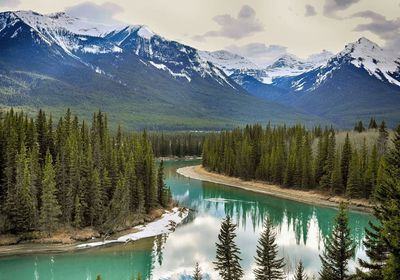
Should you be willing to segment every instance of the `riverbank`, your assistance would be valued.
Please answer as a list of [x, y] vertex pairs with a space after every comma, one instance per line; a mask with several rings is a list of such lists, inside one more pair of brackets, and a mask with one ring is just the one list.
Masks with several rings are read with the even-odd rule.
[[331, 196], [322, 192], [312, 191], [307, 191], [285, 188], [259, 181], [245, 181], [241, 179], [227, 176], [207, 171], [207, 170], [200, 165], [193, 166], [183, 167], [177, 170], [177, 173], [188, 178], [221, 184], [246, 190], [265, 194], [277, 197], [301, 202], [309, 204], [330, 207], [337, 207], [341, 201], [348, 203], [350, 209], [366, 212], [372, 212], [372, 205], [365, 199], [350, 199], [338, 196]]
[[48, 240], [32, 240], [10, 245], [4, 245], [0, 246], [0, 257], [8, 256], [51, 253], [59, 253], [68, 252], [105, 245], [112, 243], [124, 243], [138, 240], [174, 231], [176, 226], [183, 222], [187, 216], [189, 211], [188, 209], [175, 207], [169, 211], [166, 210], [151, 221], [131, 228], [131, 229], [118, 232], [112, 235], [106, 240], [100, 237], [98, 233], [93, 233], [91, 237], [86, 237], [80, 241], [68, 237], [64, 239], [55, 238]]

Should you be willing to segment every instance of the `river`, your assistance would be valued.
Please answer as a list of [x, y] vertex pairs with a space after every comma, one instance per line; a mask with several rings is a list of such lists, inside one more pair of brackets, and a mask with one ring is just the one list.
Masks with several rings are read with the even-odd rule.
[[[281, 256], [285, 257], [288, 264], [287, 269], [289, 273], [301, 258], [307, 273], [317, 275], [320, 267], [319, 255], [324, 247], [324, 240], [331, 232], [336, 209], [316, 206], [278, 198], [221, 185], [186, 178], [176, 173], [177, 168], [190, 165], [198, 164], [198, 161], [186, 161], [181, 160], [165, 162], [166, 184], [171, 187], [175, 199], [193, 210], [184, 223], [172, 234], [141, 240], [131, 243], [58, 254], [38, 254], [0, 258], [0, 280], [52, 279], [56, 280], [77, 279], [94, 280], [99, 273], [103, 280], [130, 280], [139, 273], [146, 279], [185, 279], [185, 275], [191, 274], [197, 261], [203, 271], [213, 276], [213, 263], [215, 256], [215, 245], [221, 221], [226, 215], [230, 215], [237, 224], [237, 244], [241, 248], [242, 266], [245, 272], [245, 279], [253, 279], [254, 259], [257, 243], [265, 217], [270, 216], [277, 231], [277, 242]], [[356, 258], [350, 262], [352, 269], [357, 258], [366, 258], [362, 244], [364, 229], [372, 217], [368, 214], [351, 211], [349, 215], [352, 237], [356, 245]]]

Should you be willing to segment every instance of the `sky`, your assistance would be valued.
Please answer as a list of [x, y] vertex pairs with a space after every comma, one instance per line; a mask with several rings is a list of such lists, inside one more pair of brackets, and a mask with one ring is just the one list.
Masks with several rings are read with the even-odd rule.
[[228, 50], [247, 57], [260, 65], [266, 65], [283, 54], [290, 53], [302, 58], [326, 50], [336, 53], [342, 50], [347, 43], [353, 42], [363, 36], [384, 47], [400, 54], [400, 0], [253, 0], [247, 1], [233, 0], [94, 0], [0, 0], [0, 11], [15, 10], [31, 10], [41, 13], [47, 13], [63, 11], [75, 16], [86, 18], [92, 21], [110, 24], [145, 24], [154, 32], [166, 38], [178, 41], [202, 50]]

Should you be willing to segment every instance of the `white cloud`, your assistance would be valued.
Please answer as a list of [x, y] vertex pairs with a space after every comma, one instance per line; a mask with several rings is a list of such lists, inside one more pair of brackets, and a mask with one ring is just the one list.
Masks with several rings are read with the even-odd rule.
[[287, 53], [287, 47], [278, 45], [267, 45], [263, 43], [250, 43], [245, 45], [240, 46], [234, 45], [227, 46], [225, 49], [229, 51], [243, 56], [248, 58], [256, 64], [260, 66], [268, 66], [278, 58]]
[[244, 5], [240, 10], [236, 18], [228, 14], [218, 15], [212, 19], [220, 26], [220, 30], [215, 30], [209, 31], [201, 35], [197, 35], [192, 38], [198, 41], [201, 41], [208, 37], [225, 37], [235, 39], [239, 39], [253, 34], [264, 30], [264, 26], [256, 17], [256, 13], [254, 9], [248, 5]]
[[326, 16], [333, 17], [337, 17], [336, 13], [339, 11], [343, 11], [347, 9], [354, 4], [359, 2], [361, 0], [326, 0], [325, 2], [324, 9], [324, 13]]
[[305, 7], [305, 15], [306, 17], [315, 16], [317, 13], [315, 9], [312, 5], [307, 4]]
[[0, 0], [0, 6], [11, 7], [16, 7], [20, 4], [20, 0]]
[[114, 19], [115, 15], [123, 12], [123, 8], [116, 4], [110, 2], [106, 2], [100, 5], [95, 3], [89, 2], [85, 2], [74, 6], [68, 7], [65, 9], [66, 13], [76, 17], [88, 19], [95, 22], [106, 24], [112, 24], [121, 23]]

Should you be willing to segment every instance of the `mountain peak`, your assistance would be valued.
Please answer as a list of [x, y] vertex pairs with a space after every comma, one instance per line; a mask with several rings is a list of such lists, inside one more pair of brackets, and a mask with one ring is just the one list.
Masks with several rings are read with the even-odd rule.
[[150, 40], [152, 37], [156, 35], [155, 33], [148, 28], [149, 27], [145, 25], [141, 25], [138, 30], [138, 35], [144, 39]]

